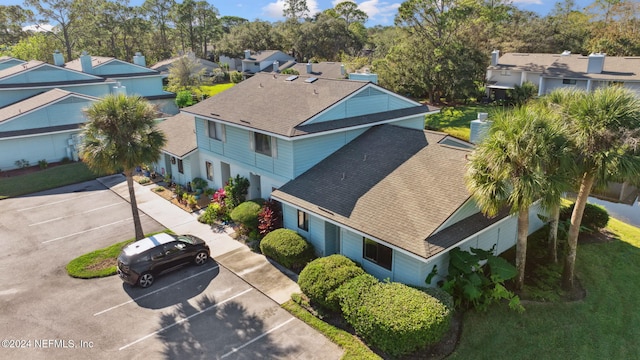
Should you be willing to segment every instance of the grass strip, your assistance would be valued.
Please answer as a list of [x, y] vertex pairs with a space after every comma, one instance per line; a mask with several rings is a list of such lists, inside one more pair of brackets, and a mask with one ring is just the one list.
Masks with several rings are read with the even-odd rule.
[[[69, 275], [76, 278], [88, 279], [111, 276], [117, 274], [117, 257], [125, 246], [135, 241], [135, 237], [112, 245], [105, 248], [99, 249], [80, 256], [72, 260], [67, 264], [66, 269]], [[145, 235], [147, 237], [158, 233], [158, 232]], [[163, 232], [172, 233], [171, 231], [166, 230]]]

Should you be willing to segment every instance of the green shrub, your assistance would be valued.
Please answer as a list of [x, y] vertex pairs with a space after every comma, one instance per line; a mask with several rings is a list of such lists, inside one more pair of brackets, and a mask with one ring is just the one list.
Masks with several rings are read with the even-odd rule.
[[452, 313], [451, 309], [435, 298], [426, 293], [403, 284], [386, 282], [375, 284], [362, 292], [359, 303], [346, 303], [342, 310], [346, 320], [367, 343], [376, 347], [392, 357], [396, 357], [414, 352], [427, 346], [438, 342], [449, 329]]
[[38, 166], [39, 164], [40, 169], [46, 169], [48, 167], [48, 163], [46, 159], [43, 159], [38, 161]]
[[[595, 204], [587, 203], [585, 207], [581, 224], [581, 231], [585, 230], [590, 232], [599, 230], [605, 227], [608, 223], [610, 217], [607, 211], [604, 207]], [[565, 221], [570, 220], [574, 207], [575, 203], [568, 207], [564, 207], [561, 209], [560, 220]]]
[[242, 203], [241, 203], [231, 211], [230, 216], [233, 221], [242, 225], [249, 231], [257, 229], [258, 223], [258, 215], [261, 210], [261, 204], [255, 201], [247, 201]]
[[357, 310], [362, 301], [362, 297], [376, 285], [379, 283], [378, 279], [368, 273], [364, 273], [348, 280], [338, 287], [333, 294], [334, 298], [338, 299], [340, 308], [346, 318], [348, 313], [350, 316], [352, 312]]
[[233, 71], [229, 73], [229, 75], [230, 81], [235, 84], [236, 84], [242, 81], [243, 80], [242, 73], [241, 73], [237, 71]]
[[214, 202], [209, 204], [204, 212], [198, 217], [198, 221], [205, 224], [213, 225], [217, 221], [222, 220], [224, 215], [224, 208], [218, 203]]
[[203, 190], [207, 188], [208, 184], [209, 183], [205, 180], [199, 177], [195, 177], [197, 178], [192, 179], [191, 183], [193, 189], [201, 189]]
[[248, 190], [250, 186], [250, 182], [247, 178], [243, 177], [238, 174], [235, 178], [229, 178], [228, 182], [224, 187], [224, 191], [225, 195], [224, 200], [228, 209], [232, 209], [234, 208], [246, 200], [246, 195], [248, 194]]
[[[341, 286], [351, 279], [366, 273], [351, 260], [344, 256], [336, 254], [314, 260], [310, 263], [302, 270], [298, 279], [298, 284], [301, 290], [310, 300], [319, 305], [333, 311], [340, 311], [340, 306], [336, 291]], [[280, 231], [276, 229], [274, 232]], [[270, 236], [273, 232], [266, 236]]]
[[287, 229], [278, 229], [271, 232], [265, 236], [260, 243], [260, 249], [263, 254], [284, 266], [295, 271], [302, 269], [306, 265], [315, 258], [315, 252], [313, 246], [303, 237], [293, 230]]

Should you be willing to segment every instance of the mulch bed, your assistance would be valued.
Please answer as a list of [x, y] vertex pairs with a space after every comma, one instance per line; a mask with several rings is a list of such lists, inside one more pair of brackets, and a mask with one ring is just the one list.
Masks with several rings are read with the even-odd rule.
[[[173, 204], [190, 213], [196, 212], [207, 208], [210, 203], [210, 198], [202, 194], [195, 207], [192, 208], [187, 204], [180, 203], [177, 199], [175, 194], [170, 188], [166, 187], [164, 182], [156, 182], [157, 187], [151, 190], [156, 194], [169, 201]], [[161, 191], [156, 191], [160, 188], [165, 189]]]
[[[29, 174], [43, 170], [38, 164], [27, 167], [9, 170], [2, 170], [0, 173], [0, 177], [12, 177]], [[47, 168], [50, 168], [66, 164], [61, 162], [56, 162], [52, 163], [48, 163]]]

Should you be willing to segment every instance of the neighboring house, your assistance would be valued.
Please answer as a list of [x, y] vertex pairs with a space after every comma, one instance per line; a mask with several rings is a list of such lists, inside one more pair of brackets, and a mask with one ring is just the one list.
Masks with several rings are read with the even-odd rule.
[[38, 161], [43, 160], [50, 162], [59, 161], [64, 158], [78, 160], [78, 135], [81, 126], [86, 120], [83, 114], [83, 109], [89, 106], [100, 98], [57, 89], [53, 89], [0, 109], [0, 169], [8, 169], [17, 167], [16, 161], [26, 160], [32, 165], [37, 165]]
[[0, 166], [1, 170], [17, 168], [16, 161], [25, 160], [32, 165], [43, 159], [49, 162], [77, 158], [78, 136], [80, 132], [80, 125], [86, 121], [82, 110], [96, 100], [113, 93], [138, 94], [157, 106], [160, 112], [171, 115], [179, 112], [175, 103], [175, 94], [162, 90], [162, 78], [160, 73], [145, 67], [144, 57], [138, 54], [134, 59], [134, 64], [112, 58], [102, 57], [94, 57], [84, 54], [77, 60], [65, 63], [61, 53], [57, 52], [53, 54], [53, 64], [33, 60], [28, 62], [6, 57], [0, 58], [0, 139]]
[[162, 149], [163, 156], [155, 165], [155, 171], [163, 176], [170, 174], [174, 182], [184, 185], [200, 175], [196, 136], [195, 131], [195, 124], [193, 116], [183, 113], [181, 113], [166, 119], [158, 124], [158, 128], [163, 131], [168, 141]]
[[175, 57], [165, 60], [160, 61], [152, 66], [150, 68], [159, 72], [163, 75], [164, 78], [168, 77], [170, 69], [173, 63], [180, 59], [185, 58], [189, 58], [197, 64], [196, 68], [194, 70], [196, 74], [202, 73], [203, 76], [212, 76], [215, 69], [221, 68], [217, 63], [207, 60], [198, 58], [197, 59], [193, 53], [189, 53], [181, 56]]
[[587, 56], [572, 54], [566, 51], [561, 54], [541, 54], [507, 53], [500, 57], [499, 51], [495, 50], [492, 54], [491, 64], [487, 69], [486, 81], [489, 95], [493, 95], [495, 99], [503, 99], [506, 95], [506, 90], [513, 89], [515, 85], [521, 86], [526, 80], [538, 86], [539, 91], [538, 95], [548, 94], [555, 89], [565, 87], [578, 88], [590, 91], [602, 87], [613, 85], [620, 85], [640, 93], [640, 57], [609, 57], [601, 53], [591, 54]]
[[[490, 219], [481, 214], [466, 189], [463, 178], [467, 156], [472, 145], [439, 133], [424, 131], [424, 116], [438, 111], [368, 82], [272, 74], [256, 74], [233, 88], [181, 111], [194, 117], [199, 164], [189, 163], [192, 175], [196, 166], [212, 188], [222, 187], [229, 177], [240, 175], [250, 180], [249, 198], [273, 198], [283, 203], [284, 225], [302, 234], [313, 244], [319, 256], [340, 253], [358, 262], [369, 272], [381, 279], [387, 279], [420, 286], [435, 266], [441, 276], [446, 274], [449, 249], [457, 246], [490, 248], [495, 244], [497, 254], [513, 246], [516, 239], [516, 218], [505, 213]], [[530, 216], [530, 233], [542, 225], [534, 208]]]
[[302, 75], [335, 79], [344, 79], [347, 75], [343, 64], [339, 62], [330, 62], [308, 63], [298, 63], [294, 62], [294, 63], [287, 67], [280, 66], [280, 71], [289, 68], [293, 69], [297, 71]]
[[274, 70], [274, 68], [279, 68], [280, 64], [284, 64], [288, 62], [293, 62], [295, 59], [291, 56], [284, 53], [278, 50], [267, 50], [259, 51], [253, 54], [252, 54], [250, 50], [244, 50], [244, 57], [242, 60], [242, 65], [241, 72], [247, 77], [260, 72], [270, 72]]

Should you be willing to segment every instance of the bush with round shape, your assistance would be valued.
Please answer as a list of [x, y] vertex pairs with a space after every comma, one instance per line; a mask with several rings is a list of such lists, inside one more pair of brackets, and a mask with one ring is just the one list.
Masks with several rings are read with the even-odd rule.
[[289, 269], [296, 271], [301, 269], [316, 257], [313, 246], [303, 237], [293, 230], [287, 229], [277, 229], [266, 235], [260, 242], [260, 249], [263, 254]]
[[368, 273], [364, 273], [348, 280], [332, 293], [339, 301], [340, 308], [345, 318], [352, 316], [352, 311], [357, 311], [362, 301], [362, 297], [370, 291], [373, 287], [379, 283], [378, 279]]
[[365, 273], [363, 269], [358, 266], [350, 259], [342, 255], [336, 254], [314, 260], [303, 269], [298, 279], [298, 284], [302, 292], [313, 302], [329, 310], [338, 311], [340, 310], [339, 298], [337, 297], [336, 290], [347, 281]]
[[257, 228], [258, 224], [258, 215], [262, 207], [258, 202], [254, 201], [245, 201], [237, 206], [231, 211], [230, 216], [233, 221], [242, 225], [246, 227], [250, 231]]
[[400, 283], [379, 282], [360, 294], [358, 302], [343, 302], [343, 312], [346, 320], [367, 343], [378, 348], [392, 357], [397, 357], [414, 352], [439, 341], [449, 329], [452, 313], [451, 309], [437, 299], [422, 291]]
[[[608, 223], [609, 219], [609, 215], [606, 209], [603, 206], [587, 203], [584, 210], [581, 226], [591, 231], [596, 231], [601, 229], [605, 227]], [[568, 207], [564, 207], [561, 209], [560, 220], [570, 220], [575, 204], [575, 203]]]

